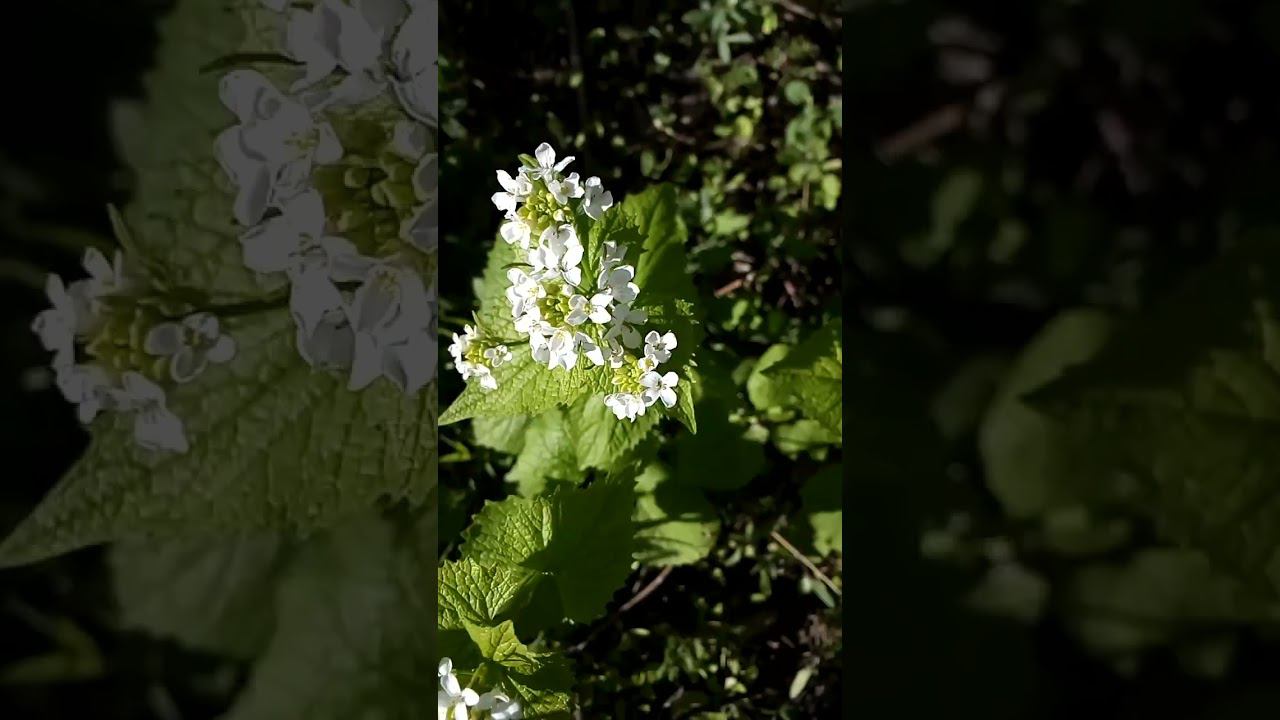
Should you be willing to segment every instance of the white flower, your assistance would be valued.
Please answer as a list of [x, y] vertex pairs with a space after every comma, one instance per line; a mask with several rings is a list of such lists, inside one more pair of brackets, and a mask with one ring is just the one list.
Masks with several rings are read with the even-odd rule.
[[122, 376], [122, 388], [114, 391], [114, 402], [120, 409], [134, 413], [134, 437], [139, 446], [149, 450], [165, 450], [183, 453], [188, 452], [189, 446], [181, 419], [167, 409], [165, 392], [160, 387], [139, 373], [130, 371]]
[[531, 239], [531, 229], [527, 223], [522, 219], [518, 217], [513, 217], [500, 226], [500, 235], [506, 243], [513, 245], [517, 245], [523, 250], [528, 251]]
[[420, 207], [413, 216], [402, 223], [400, 234], [401, 239], [424, 253], [434, 252], [439, 246], [439, 207], [437, 202], [429, 202]]
[[410, 377], [410, 386], [403, 389], [410, 395], [422, 386], [418, 381], [433, 374], [435, 360], [413, 353], [412, 349], [426, 350], [421, 334], [431, 325], [432, 313], [428, 295], [421, 277], [411, 270], [384, 263], [373, 267], [357, 290], [348, 311], [348, 317], [355, 334], [355, 347], [349, 388], [355, 390], [366, 387], [381, 374], [393, 379]]
[[496, 368], [512, 359], [512, 354], [506, 345], [499, 345], [486, 349], [483, 354], [491, 367]]
[[523, 717], [521, 707], [518, 702], [512, 700], [506, 695], [496, 690], [492, 690], [480, 696], [476, 706], [477, 710], [489, 709], [491, 720], [519, 720]]
[[326, 369], [350, 368], [354, 354], [354, 334], [347, 316], [344, 297], [324, 272], [306, 272], [295, 275], [290, 290], [290, 310], [296, 326], [296, 344], [300, 355], [310, 366]]
[[645, 337], [644, 355], [656, 364], [664, 363], [670, 359], [672, 350], [677, 347], [677, 339], [673, 332], [668, 332], [662, 335], [655, 331], [650, 331]]
[[178, 383], [184, 383], [196, 378], [210, 363], [219, 364], [226, 363], [234, 357], [237, 348], [233, 337], [222, 334], [217, 317], [206, 312], [189, 315], [180, 322], [162, 322], [152, 327], [144, 339], [144, 349], [148, 354], [170, 357], [169, 368], [171, 378]]
[[636, 417], [643, 416], [646, 410], [646, 404], [641, 396], [627, 393], [613, 393], [605, 396], [604, 402], [614, 413], [619, 420], [624, 419], [634, 421]]
[[56, 369], [56, 385], [67, 401], [77, 405], [78, 420], [86, 424], [92, 421], [102, 409], [107, 406], [111, 398], [111, 388], [105, 371], [101, 367], [90, 365], [67, 365]]
[[471, 377], [478, 378], [480, 387], [488, 392], [497, 389], [498, 384], [489, 367], [479, 364], [471, 365]]
[[578, 346], [582, 350], [584, 355], [596, 366], [601, 366], [605, 364], [607, 360], [601, 348], [588, 336], [582, 333], [578, 333], [577, 338]]
[[433, 0], [418, 0], [413, 6], [408, 18], [402, 24], [391, 48], [392, 72], [392, 82], [395, 93], [405, 111], [417, 120], [433, 125], [438, 122], [438, 3]]
[[510, 285], [505, 291], [505, 295], [511, 307], [513, 318], [520, 318], [530, 311], [537, 311], [537, 300], [546, 296], [546, 288], [533, 277], [519, 268], [509, 268], [507, 274]]
[[626, 246], [620, 246], [616, 243], [612, 241], [605, 241], [603, 244], [604, 255], [601, 266], [601, 274], [607, 273], [620, 264], [625, 260], [626, 250]]
[[465, 355], [479, 336], [475, 328], [470, 325], [464, 325], [464, 332], [461, 336], [456, 333], [453, 334], [453, 342], [448, 349], [454, 361], [455, 367], [465, 381], [478, 377], [480, 386], [486, 390], [492, 390], [498, 387], [496, 380], [493, 376], [489, 367], [480, 363], [473, 363], [465, 359]]
[[676, 404], [676, 394], [673, 388], [678, 384], [678, 376], [673, 371], [661, 375], [656, 372], [650, 371], [641, 377], [640, 384], [646, 388], [641, 395], [646, 406], [652, 405], [659, 398], [665, 407], [670, 408]]
[[[602, 324], [608, 321], [609, 317], [607, 310], [608, 298], [600, 295], [595, 296], [589, 301], [585, 296], [574, 294], [569, 299], [570, 311], [565, 319], [568, 324], [575, 327], [582, 324], [588, 320]], [[597, 301], [602, 297], [605, 305], [601, 306]]]
[[605, 340], [618, 339], [628, 348], [639, 348], [642, 339], [640, 333], [632, 325], [646, 323], [649, 317], [644, 309], [632, 309], [629, 304], [619, 303], [612, 309], [612, 324], [605, 336]]
[[596, 324], [604, 324], [613, 319], [609, 309], [617, 302], [627, 306], [637, 298], [639, 293], [639, 287], [631, 281], [634, 277], [634, 267], [627, 265], [603, 271], [597, 276], [597, 287], [601, 290], [590, 299], [593, 307], [600, 309], [590, 317]]
[[356, 104], [366, 102], [382, 92], [385, 86], [384, 56], [392, 30], [405, 15], [406, 9], [402, 0], [362, 0], [357, 7], [338, 0], [323, 0], [311, 11], [295, 10], [291, 12], [286, 34], [286, 53], [306, 64], [306, 75], [292, 86], [293, 93], [309, 88], [327, 77], [340, 66], [347, 74], [331, 91], [316, 94], [313, 106], [318, 110], [335, 103]]
[[613, 206], [613, 198], [611, 192], [604, 190], [600, 178], [594, 176], [586, 180], [584, 192], [583, 209], [590, 218], [598, 220], [604, 212]]
[[491, 200], [497, 209], [504, 212], [508, 217], [513, 215], [519, 204], [525, 201], [531, 193], [533, 188], [530, 179], [522, 169], [514, 178], [506, 170], [497, 170], [496, 174], [503, 191], [495, 193], [491, 196]]
[[402, 120], [397, 122], [393, 129], [391, 147], [394, 152], [410, 162], [417, 162], [425, 157], [429, 146], [430, 132], [424, 124], [410, 120]]
[[232, 211], [238, 223], [245, 226], [257, 224], [269, 206], [282, 207], [285, 201], [306, 189], [314, 163], [327, 164], [335, 162], [342, 156], [342, 148], [331, 125], [326, 122], [317, 123], [305, 106], [281, 93], [262, 74], [249, 70], [236, 70], [224, 76], [220, 85], [220, 96], [224, 105], [235, 114], [240, 124], [227, 129], [215, 139], [215, 156], [238, 190]]
[[324, 235], [326, 221], [322, 200], [318, 191], [310, 189], [292, 198], [283, 207], [281, 214], [266, 220], [252, 228], [241, 236], [244, 262], [248, 268], [261, 273], [286, 272], [294, 282], [302, 275], [314, 271], [322, 271], [336, 282], [353, 282], [362, 279], [377, 261], [359, 254], [353, 244], [342, 238]]
[[70, 364], [74, 358], [75, 337], [88, 329], [91, 321], [89, 286], [85, 280], [73, 282], [70, 287], [64, 285], [59, 276], [51, 274], [47, 277], [45, 290], [52, 307], [40, 312], [32, 323], [32, 330], [38, 335], [44, 349], [54, 353], [53, 367], [58, 368]]
[[529, 253], [529, 259], [534, 269], [534, 275], [541, 280], [552, 278], [560, 278], [573, 287], [581, 284], [581, 270], [579, 266], [583, 256], [583, 248], [572, 225], [565, 224], [557, 228], [549, 227], [542, 233], [538, 247]]
[[536, 179], [550, 180], [555, 178], [557, 174], [574, 160], [574, 156], [569, 156], [556, 163], [556, 152], [549, 144], [544, 142], [537, 147], [534, 154], [538, 166], [528, 170], [529, 175]]
[[566, 205], [568, 200], [583, 197], [584, 191], [580, 184], [579, 176], [576, 172], [563, 179], [557, 179], [551, 176], [544, 176], [544, 182], [548, 190], [560, 205]]
[[[583, 335], [584, 340], [580, 341], [580, 345], [584, 348], [584, 353], [596, 366], [607, 364], [613, 369], [621, 368], [625, 363], [626, 351], [616, 338], [610, 338], [605, 341], [606, 348], [599, 347], [585, 335]], [[609, 351], [605, 356], [605, 349]]]
[[553, 370], [560, 367], [571, 371], [576, 365], [578, 354], [578, 341], [577, 336], [582, 335], [565, 328], [559, 328], [554, 330], [542, 341], [536, 341], [531, 337], [530, 345], [535, 360]]
[[438, 667], [441, 688], [438, 694], [438, 720], [468, 720], [469, 715], [468, 708], [476, 706], [480, 700], [478, 694], [469, 688], [463, 689], [452, 669], [452, 661], [448, 658], [443, 658]]
[[131, 288], [133, 281], [126, 270], [123, 253], [117, 250], [110, 262], [101, 251], [91, 247], [86, 250], [82, 260], [82, 265], [89, 274], [87, 291], [90, 298], [94, 301], [103, 296], [125, 291]]

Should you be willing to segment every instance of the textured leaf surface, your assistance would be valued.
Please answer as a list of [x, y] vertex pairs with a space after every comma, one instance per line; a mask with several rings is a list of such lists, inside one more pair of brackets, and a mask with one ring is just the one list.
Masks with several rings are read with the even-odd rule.
[[803, 413], [838, 434], [842, 434], [842, 362], [841, 327], [838, 319], [829, 323], [800, 344], [786, 358], [779, 361], [765, 372], [788, 386], [796, 404]]
[[0, 566], [30, 562], [83, 546], [143, 533], [170, 536], [202, 531], [275, 527], [294, 532], [326, 527], [368, 508], [379, 498], [405, 498], [420, 502], [436, 485], [435, 393], [432, 385], [409, 399], [384, 379], [360, 393], [348, 391], [343, 380], [307, 367], [296, 354], [292, 319], [284, 309], [225, 319], [224, 328], [238, 341], [239, 351], [231, 363], [212, 367], [190, 384], [176, 386], [169, 394], [169, 407], [184, 420], [191, 450], [184, 454], [144, 451], [133, 442], [133, 419], [116, 413], [98, 418], [89, 450], [36, 509], [0, 547]]
[[553, 584], [558, 598], [561, 617], [580, 622], [587, 622], [599, 616], [607, 603], [629, 574], [634, 540], [633, 512], [635, 504], [635, 490], [631, 480], [600, 481], [585, 489], [561, 488], [551, 495], [533, 498], [512, 498], [489, 504], [478, 514], [462, 548], [463, 556], [485, 567], [519, 567], [537, 574], [542, 582]]

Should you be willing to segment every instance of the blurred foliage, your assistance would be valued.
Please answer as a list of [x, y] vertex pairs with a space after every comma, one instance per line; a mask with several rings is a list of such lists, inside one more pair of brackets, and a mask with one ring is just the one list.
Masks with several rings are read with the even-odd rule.
[[859, 90], [854, 133], [866, 141], [844, 169], [859, 231], [848, 255], [862, 336], [851, 362], [867, 367], [849, 399], [875, 437], [850, 455], [869, 482], [849, 503], [869, 525], [858, 538], [879, 548], [867, 566], [896, 590], [872, 596], [882, 630], [868, 646], [882, 672], [911, 678], [877, 688], [904, 715], [961, 709], [990, 717], [1247, 718], [1272, 716], [1280, 705], [1272, 680], [1280, 666], [1276, 627], [1274, 498], [1280, 464], [1271, 458], [1278, 365], [1274, 351], [1276, 241], [1280, 99], [1266, 75], [1280, 63], [1280, 16], [1272, 3], [1043, 1], [1012, 5], [968, 2], [862, 2], [849, 17], [849, 79]]

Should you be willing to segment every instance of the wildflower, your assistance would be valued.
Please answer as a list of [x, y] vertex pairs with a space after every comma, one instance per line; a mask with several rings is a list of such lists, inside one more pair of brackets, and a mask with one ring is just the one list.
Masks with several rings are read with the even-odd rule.
[[56, 385], [67, 401], [77, 405], [77, 414], [80, 421], [86, 424], [90, 423], [109, 402], [111, 389], [106, 373], [102, 368], [92, 365], [66, 365], [56, 369]]
[[645, 414], [647, 406], [642, 397], [638, 395], [627, 393], [614, 393], [605, 396], [604, 402], [614, 413], [619, 420], [624, 419], [632, 421]]
[[182, 421], [167, 408], [165, 391], [138, 372], [125, 372], [122, 378], [122, 387], [113, 392], [113, 403], [120, 409], [134, 413], [134, 438], [138, 445], [149, 450], [163, 450], [184, 453], [190, 450]]
[[583, 248], [572, 225], [565, 224], [558, 228], [550, 227], [543, 232], [538, 247], [530, 253], [529, 259], [539, 280], [560, 279], [572, 286], [578, 286], [581, 282], [581, 270], [579, 266], [583, 256]]
[[468, 708], [476, 706], [480, 701], [480, 697], [474, 690], [462, 688], [456, 676], [452, 670], [452, 661], [448, 658], [443, 658], [438, 667], [441, 688], [438, 692], [438, 720], [467, 720], [469, 716]]
[[600, 178], [596, 177], [587, 178], [584, 186], [583, 207], [584, 212], [594, 220], [598, 220], [613, 204], [613, 198], [611, 192], [604, 190]]
[[655, 331], [650, 331], [645, 337], [644, 355], [658, 364], [667, 362], [671, 356], [671, 351], [677, 347], [677, 339], [674, 333], [670, 332], [661, 335]]
[[364, 388], [391, 366], [392, 374], [420, 378], [426, 371], [426, 359], [405, 352], [405, 346], [422, 347], [423, 340], [418, 336], [431, 324], [431, 312], [427, 293], [420, 276], [407, 269], [384, 263], [372, 267], [356, 293], [348, 311], [348, 318], [355, 335], [354, 353], [349, 388], [355, 390]]
[[642, 309], [635, 309], [626, 303], [617, 303], [612, 311], [612, 323], [605, 335], [605, 339], [619, 339], [624, 346], [631, 348], [638, 348], [641, 343], [641, 335], [633, 326], [648, 321], [648, 313]]
[[523, 717], [521, 707], [518, 702], [512, 700], [506, 695], [496, 690], [492, 690], [481, 695], [475, 707], [479, 710], [490, 710], [490, 719], [495, 720], [519, 720]]
[[331, 125], [326, 122], [316, 122], [308, 108], [280, 92], [262, 74], [249, 70], [236, 70], [223, 77], [220, 86], [220, 95], [224, 105], [235, 114], [240, 124], [227, 129], [215, 139], [215, 156], [238, 190], [232, 211], [238, 223], [245, 226], [257, 224], [269, 206], [283, 207], [283, 203], [306, 189], [314, 163], [327, 164], [335, 162], [342, 156], [343, 150]]
[[434, 125], [438, 120], [438, 7], [434, 0], [411, 0], [413, 7], [408, 17], [401, 26], [391, 48], [392, 76], [393, 89], [403, 108], [408, 114], [420, 121]]
[[560, 205], [566, 205], [569, 199], [582, 198], [584, 190], [580, 183], [579, 176], [576, 172], [561, 180], [550, 176], [544, 176], [543, 180], [547, 189]]
[[498, 170], [496, 174], [503, 191], [492, 194], [491, 200], [497, 209], [504, 212], [508, 217], [512, 216], [520, 203], [524, 202], [532, 192], [533, 188], [528, 176], [523, 169], [513, 178], [506, 170]]
[[543, 142], [535, 150], [534, 156], [538, 166], [528, 170], [529, 175], [535, 179], [552, 180], [561, 171], [574, 160], [574, 156], [569, 156], [557, 162], [555, 150], [547, 143]]
[[54, 353], [53, 368], [61, 367], [73, 362], [75, 338], [87, 329], [91, 320], [91, 313], [88, 282], [81, 280], [66, 286], [59, 276], [51, 274], [47, 277], [45, 290], [52, 307], [40, 312], [34, 320], [31, 327], [40, 339], [44, 349]]
[[236, 344], [233, 338], [222, 333], [217, 317], [206, 312], [189, 315], [180, 322], [162, 322], [151, 328], [144, 340], [144, 349], [148, 354], [169, 357], [169, 373], [175, 382], [186, 383], [198, 376], [210, 363], [221, 364], [230, 361], [236, 352]]
[[677, 400], [674, 388], [678, 383], [678, 376], [673, 371], [661, 375], [657, 372], [649, 371], [641, 378], [640, 382], [646, 388], [642, 394], [642, 398], [646, 406], [650, 406], [660, 399], [665, 407], [670, 408], [674, 406]]

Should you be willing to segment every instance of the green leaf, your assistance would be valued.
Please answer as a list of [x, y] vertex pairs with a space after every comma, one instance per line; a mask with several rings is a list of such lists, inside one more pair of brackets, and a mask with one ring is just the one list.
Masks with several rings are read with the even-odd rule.
[[718, 397], [709, 396], [697, 404], [697, 413], [701, 421], [701, 430], [697, 435], [685, 434], [678, 436], [674, 444], [675, 460], [673, 464], [679, 482], [690, 486], [719, 491], [735, 490], [744, 486], [765, 468], [764, 451], [760, 445], [745, 438], [746, 429], [729, 421], [730, 404]]
[[435, 579], [434, 542], [425, 542], [427, 533], [417, 533], [413, 539], [398, 538], [390, 525], [371, 516], [343, 526], [308, 543], [281, 583], [276, 599], [277, 628], [269, 646], [254, 667], [249, 683], [227, 716], [228, 720], [343, 719], [374, 716], [394, 720], [415, 720], [422, 717], [429, 698], [436, 660], [432, 583]]
[[[159, 22], [158, 35], [161, 39], [151, 71], [144, 80], [148, 101], [126, 106], [117, 115], [117, 143], [132, 174], [132, 198], [121, 214], [131, 236], [131, 261], [140, 264], [160, 291], [195, 295], [217, 305], [281, 295], [287, 282], [283, 275], [264, 280], [244, 265], [239, 235], [243, 232], [232, 219], [233, 187], [213, 155], [214, 140], [221, 131], [235, 123], [235, 117], [221, 104], [219, 90], [220, 74], [199, 74], [198, 69], [213, 59], [247, 51], [262, 50], [278, 44], [278, 28], [273, 29], [266, 8], [229, 9], [218, 3], [181, 2]], [[297, 69], [259, 68], [272, 78], [296, 77]]]
[[576, 456], [578, 469], [584, 470], [595, 468], [606, 470], [611, 468], [652, 433], [657, 426], [661, 413], [651, 411], [631, 422], [619, 422], [601, 396], [589, 396], [581, 399], [565, 413], [568, 420], [568, 436], [566, 440], [572, 443]]
[[807, 416], [819, 422], [838, 435], [842, 434], [842, 365], [841, 326], [838, 317], [797, 346], [787, 357], [763, 372], [790, 386], [795, 404]]
[[647, 304], [650, 298], [675, 298], [691, 300], [697, 296], [688, 267], [685, 246], [688, 231], [679, 215], [675, 189], [670, 183], [651, 186], [640, 193], [629, 195], [617, 208], [634, 220], [644, 241], [643, 251], [636, 264], [635, 282], [642, 290], [642, 300]]
[[792, 349], [788, 344], [777, 344], [768, 348], [760, 357], [748, 378], [746, 384], [748, 397], [755, 408], [760, 411], [765, 411], [771, 408], [784, 406], [790, 403], [791, 393], [786, 384], [765, 373], [769, 369], [788, 356]]
[[988, 486], [1010, 515], [1019, 518], [1033, 517], [1054, 508], [1072, 504], [1090, 495], [1086, 488], [1100, 473], [1086, 462], [1092, 455], [1071, 441], [1064, 429], [1024, 404], [1023, 394], [1055, 378], [1067, 367], [1087, 360], [1097, 352], [1111, 331], [1112, 322], [1103, 312], [1091, 310], [1075, 310], [1062, 313], [1047, 324], [1026, 347], [1008, 372], [982, 422], [979, 441]]
[[557, 655], [532, 651], [519, 640], [510, 620], [491, 627], [467, 624], [465, 629], [483, 662], [472, 677], [480, 678], [483, 688], [501, 687], [512, 699], [519, 701], [526, 718], [569, 718], [569, 690], [572, 684], [572, 676], [567, 662]]
[[554, 587], [560, 618], [587, 623], [602, 614], [607, 603], [629, 574], [634, 543], [633, 513], [635, 504], [634, 483], [624, 478], [599, 481], [585, 489], [562, 487], [551, 495], [532, 498], [511, 497], [499, 502], [490, 502], [478, 513], [462, 547], [462, 556], [485, 568], [517, 568], [536, 574], [540, 582]]
[[1247, 240], [1203, 270], [1168, 301], [1121, 327], [1091, 362], [1073, 368], [1028, 398], [1033, 407], [1052, 413], [1097, 454], [1137, 481], [1142, 500], [1134, 505], [1153, 516], [1164, 535], [1204, 552], [1218, 566], [1229, 569], [1246, 582], [1280, 588], [1280, 450], [1274, 440], [1280, 424], [1280, 319], [1275, 311], [1280, 305], [1280, 247], [1270, 232]]
[[517, 565], [504, 563], [485, 565], [473, 558], [464, 558], [457, 561], [440, 563], [438, 573], [438, 629], [443, 630], [464, 630], [466, 624], [490, 625], [507, 618], [527, 601], [532, 587], [538, 580], [535, 574]]
[[1203, 555], [1178, 548], [1144, 548], [1123, 564], [1096, 564], [1080, 569], [1065, 587], [1063, 606], [1067, 624], [1087, 648], [1106, 658], [1121, 659], [1152, 647], [1176, 645], [1204, 634], [1209, 628], [1275, 621], [1278, 608], [1245, 591], [1239, 584], [1215, 570]]
[[508, 454], [519, 454], [524, 445], [526, 433], [531, 423], [531, 419], [523, 416], [502, 416], [498, 417], [479, 417], [473, 419], [472, 427], [477, 445]]
[[469, 383], [461, 394], [440, 417], [439, 424], [445, 425], [477, 417], [497, 417], [517, 415], [536, 415], [558, 406], [569, 405], [585, 394], [604, 394], [612, 391], [612, 372], [606, 367], [594, 367], [588, 362], [580, 363], [571, 371], [552, 371], [536, 363], [525, 347], [513, 349], [513, 359], [492, 372], [499, 385], [496, 390], [486, 390], [477, 383]]
[[436, 486], [436, 436], [432, 421], [436, 395], [430, 386], [411, 399], [383, 379], [361, 392], [348, 391], [343, 378], [312, 370], [296, 354], [294, 324], [286, 309], [223, 318], [223, 327], [238, 343], [237, 356], [228, 364], [210, 367], [193, 382], [168, 388], [168, 407], [183, 420], [191, 448], [185, 455], [143, 450], [133, 441], [133, 418], [122, 414], [104, 415], [94, 422], [90, 449], [25, 521], [0, 546], [0, 565], [8, 566], [31, 562], [88, 545], [143, 534], [166, 537], [269, 526], [296, 533], [327, 527], [365, 510], [380, 500], [404, 498], [418, 504]]
[[825, 467], [807, 481], [801, 491], [802, 508], [806, 522], [811, 530], [813, 546], [821, 556], [833, 553], [842, 553], [842, 489], [843, 483], [842, 466], [836, 465]]
[[655, 566], [692, 564], [707, 556], [714, 546], [721, 524], [714, 507], [697, 488], [675, 481], [668, 469], [658, 463], [652, 463], [637, 479], [638, 496], [635, 518], [638, 529], [635, 556], [640, 562]]
[[224, 536], [175, 539], [161, 544], [148, 539], [128, 539], [112, 545], [108, 556], [122, 626], [177, 640], [188, 648], [248, 659], [264, 650], [274, 628], [275, 618], [273, 606], [277, 583], [290, 555], [278, 533], [257, 531]]
[[[532, 497], [542, 494], [549, 488], [567, 482], [575, 484], [579, 478], [578, 463], [569, 426], [565, 418], [565, 412], [557, 409], [546, 412], [534, 419], [529, 425], [525, 438], [524, 446], [506, 479], [517, 484], [519, 494], [525, 497]], [[611, 415], [612, 425], [620, 425]]]

